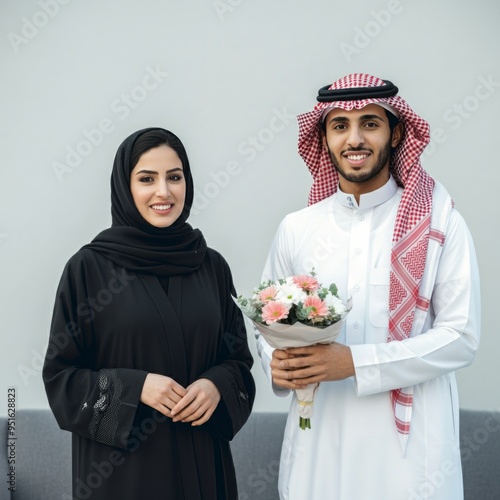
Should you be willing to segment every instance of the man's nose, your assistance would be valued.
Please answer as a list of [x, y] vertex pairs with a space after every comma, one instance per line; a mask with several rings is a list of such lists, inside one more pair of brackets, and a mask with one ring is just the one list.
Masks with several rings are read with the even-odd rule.
[[364, 143], [364, 137], [361, 128], [357, 127], [351, 127], [348, 138], [348, 144], [352, 147], [358, 147], [362, 144]]

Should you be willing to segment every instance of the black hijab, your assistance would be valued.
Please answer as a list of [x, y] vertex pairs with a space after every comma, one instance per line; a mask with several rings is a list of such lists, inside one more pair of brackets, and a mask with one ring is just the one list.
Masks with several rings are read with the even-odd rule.
[[[187, 156], [180, 140], [172, 133], [160, 128], [147, 128], [138, 131], [126, 138], [119, 147], [115, 157], [111, 179], [111, 202], [112, 226], [98, 234], [89, 244], [84, 246], [101, 254], [116, 264], [128, 270], [139, 273], [152, 274], [162, 277], [188, 273], [198, 269], [206, 253], [206, 243], [200, 230], [192, 228], [186, 221], [189, 215], [194, 196], [193, 181]], [[134, 145], [139, 137], [150, 131], [165, 132], [172, 140], [172, 144], [166, 144], [174, 149], [181, 159], [186, 186], [186, 192], [183, 210], [178, 219], [169, 227], [159, 228], [148, 223], [140, 214], [133, 199], [130, 189], [130, 174], [134, 166], [132, 156]]]

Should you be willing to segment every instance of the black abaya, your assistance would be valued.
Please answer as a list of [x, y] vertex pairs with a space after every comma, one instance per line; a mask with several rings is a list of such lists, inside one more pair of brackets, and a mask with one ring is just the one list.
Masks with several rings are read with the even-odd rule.
[[[217, 500], [238, 498], [229, 442], [250, 415], [256, 388], [249, 370], [253, 362], [248, 347], [242, 315], [229, 296], [234, 293], [230, 270], [221, 255], [209, 248], [197, 271], [168, 278], [168, 295], [158, 278], [150, 274], [136, 274], [114, 264], [104, 256], [90, 249], [82, 249], [67, 263], [58, 289], [43, 376], [50, 405], [60, 427], [73, 433], [73, 494], [76, 499], [105, 500], [113, 499], [202, 499]], [[176, 423], [139, 401], [145, 377], [150, 372], [169, 376], [185, 387], [199, 378], [207, 378], [215, 384], [222, 396], [217, 409], [207, 423], [198, 427], [185, 423]]]

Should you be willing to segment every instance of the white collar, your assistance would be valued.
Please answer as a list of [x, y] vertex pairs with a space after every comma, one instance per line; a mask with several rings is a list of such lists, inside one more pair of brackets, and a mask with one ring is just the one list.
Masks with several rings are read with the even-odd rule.
[[354, 195], [342, 192], [339, 187], [337, 191], [337, 195], [339, 203], [344, 206], [349, 208], [366, 209], [372, 208], [383, 203], [384, 203], [394, 196], [398, 189], [397, 183], [391, 175], [386, 184], [374, 191], [360, 195], [359, 205]]

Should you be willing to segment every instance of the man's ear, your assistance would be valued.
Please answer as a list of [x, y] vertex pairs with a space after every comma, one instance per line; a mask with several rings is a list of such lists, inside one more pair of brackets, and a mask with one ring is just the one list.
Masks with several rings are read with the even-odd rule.
[[404, 125], [401, 121], [396, 124], [393, 130], [391, 144], [392, 148], [396, 148], [398, 146], [402, 139], [404, 134]]

